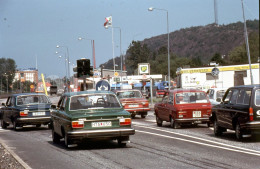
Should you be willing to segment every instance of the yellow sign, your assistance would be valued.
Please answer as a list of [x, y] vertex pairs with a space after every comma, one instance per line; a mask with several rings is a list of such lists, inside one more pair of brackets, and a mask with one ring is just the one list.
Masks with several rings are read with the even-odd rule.
[[34, 87], [34, 85], [30, 85], [30, 88], [33, 89]]
[[44, 76], [45, 75], [41, 74], [43, 84], [45, 93], [48, 97], [48, 95], [45, 82], [44, 77]]
[[119, 75], [118, 71], [117, 73], [116, 71], [114, 74], [115, 77], [118, 77]]

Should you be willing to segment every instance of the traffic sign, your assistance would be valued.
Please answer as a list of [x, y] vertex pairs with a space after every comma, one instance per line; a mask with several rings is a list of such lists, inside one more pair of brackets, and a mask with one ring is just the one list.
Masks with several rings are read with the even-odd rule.
[[219, 69], [215, 67], [215, 68], [212, 69], [212, 73], [211, 71], [212, 76], [218, 76], [219, 73]]
[[119, 75], [118, 71], [117, 73], [116, 71], [114, 74], [115, 77], [118, 77]]
[[99, 91], [110, 91], [110, 85], [107, 81], [103, 80], [99, 80], [101, 81], [97, 82], [96, 86], [96, 90]]

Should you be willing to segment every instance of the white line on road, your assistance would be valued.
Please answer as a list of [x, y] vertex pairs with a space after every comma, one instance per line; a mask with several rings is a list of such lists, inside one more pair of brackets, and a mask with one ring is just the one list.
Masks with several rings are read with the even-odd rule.
[[155, 133], [148, 132], [139, 130], [134, 130], [137, 132], [138, 132], [154, 135], [164, 137], [173, 139], [178, 140], [179, 140], [192, 143], [206, 146], [210, 147], [214, 147], [217, 148], [231, 151], [238, 152], [242, 153], [247, 154], [258, 156], [260, 156], [260, 152], [256, 153], [249, 152], [240, 150], [233, 149], [225, 147], [218, 146], [216, 145], [212, 145], [205, 143], [203, 143], [195, 141], [184, 139], [176, 137], [164, 135]]
[[214, 141], [201, 138], [193, 136], [188, 135], [175, 132], [168, 131], [156, 128], [139, 125], [136, 125], [136, 126], [150, 129], [155, 130], [161, 131], [169, 133], [178, 135], [191, 138], [207, 142], [220, 145], [223, 146], [234, 148], [242, 150], [249, 151], [255, 153], [259, 153], [260, 156], [260, 151], [253, 150], [240, 147], [238, 147], [222, 143]]

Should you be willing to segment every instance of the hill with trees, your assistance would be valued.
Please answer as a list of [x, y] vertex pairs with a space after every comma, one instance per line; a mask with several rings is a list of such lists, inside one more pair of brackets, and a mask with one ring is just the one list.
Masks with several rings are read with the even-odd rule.
[[[245, 44], [244, 31], [244, 24], [240, 22], [224, 25], [219, 25], [211, 24], [204, 26], [199, 26], [182, 29], [170, 33], [170, 42], [171, 74], [172, 78], [176, 76], [175, 72], [178, 67], [196, 67], [207, 66], [210, 61], [215, 61], [221, 65], [238, 64], [247, 64], [248, 62]], [[136, 74], [138, 63], [150, 63], [151, 67], [151, 74], [160, 74], [167, 75], [168, 56], [167, 51], [168, 35], [166, 34], [161, 35], [140, 41], [133, 41], [126, 52], [125, 61], [128, 74]], [[249, 42], [251, 58], [251, 62], [256, 63], [259, 56], [259, 20], [255, 20], [253, 21], [247, 21], [247, 29], [249, 36]], [[101, 65], [105, 68], [113, 68], [113, 62], [112, 59]], [[116, 57], [115, 61], [117, 65], [120, 65], [121, 57]]]

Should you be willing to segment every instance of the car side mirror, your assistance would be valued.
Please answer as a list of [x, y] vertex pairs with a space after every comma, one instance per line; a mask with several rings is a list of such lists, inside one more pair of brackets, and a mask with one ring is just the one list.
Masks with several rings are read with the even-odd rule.
[[216, 100], [217, 102], [221, 102], [221, 98], [217, 98]]
[[51, 109], [56, 109], [56, 105], [51, 105]]

